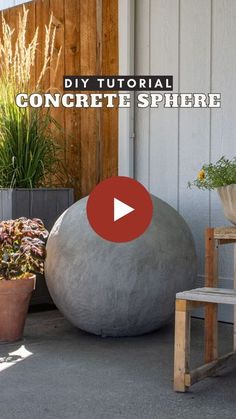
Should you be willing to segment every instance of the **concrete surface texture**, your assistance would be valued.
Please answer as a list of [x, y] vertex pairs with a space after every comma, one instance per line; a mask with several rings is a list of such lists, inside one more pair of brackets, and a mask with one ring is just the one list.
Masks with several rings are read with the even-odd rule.
[[[80, 331], [69, 323], [56, 311], [32, 314], [28, 317], [24, 340], [15, 344], [0, 346], [0, 419], [173, 419], [177, 418], [186, 419], [212, 418], [219, 419], [231, 419], [235, 417], [236, 401], [236, 369], [222, 370], [220, 376], [206, 379], [191, 388], [191, 392], [183, 394], [173, 392], [173, 328], [171, 324], [154, 333], [138, 337], [118, 338], [103, 338]], [[203, 321], [193, 319], [192, 332], [192, 359], [197, 363], [201, 362], [203, 349]], [[228, 351], [232, 346], [232, 325], [219, 324], [221, 350]]]
[[133, 336], [149, 332], [157, 329], [168, 322], [173, 315], [176, 292], [192, 288], [196, 275], [196, 258], [194, 245], [191, 233], [183, 218], [171, 207], [156, 197], [153, 197], [154, 213], [152, 221], [145, 233], [136, 240], [126, 243], [113, 243], [102, 239], [93, 231], [88, 222], [86, 214], [86, 206], [87, 198], [80, 200], [66, 211], [56, 223], [51, 232], [47, 245], [46, 276], [47, 284], [51, 295], [56, 305], [66, 317], [75, 325], [81, 329], [98, 335], [109, 336]]

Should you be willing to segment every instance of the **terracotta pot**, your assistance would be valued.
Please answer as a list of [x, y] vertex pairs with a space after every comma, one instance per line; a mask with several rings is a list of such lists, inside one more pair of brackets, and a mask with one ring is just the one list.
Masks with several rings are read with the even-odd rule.
[[0, 342], [14, 342], [22, 338], [24, 327], [29, 305], [29, 303], [32, 293], [35, 288], [36, 276], [32, 275], [23, 279], [14, 280], [0, 280]]
[[224, 186], [217, 188], [217, 191], [220, 197], [222, 203], [225, 216], [232, 224], [236, 225], [236, 184], [232, 184], [230, 185]]

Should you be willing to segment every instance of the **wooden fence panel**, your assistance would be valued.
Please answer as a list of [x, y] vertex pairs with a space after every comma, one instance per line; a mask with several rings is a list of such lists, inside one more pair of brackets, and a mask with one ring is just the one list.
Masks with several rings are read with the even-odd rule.
[[[65, 130], [68, 134], [66, 138], [66, 161], [70, 167], [70, 177], [71, 177], [79, 195], [81, 195], [81, 175], [82, 177], [81, 168], [81, 134], [80, 129], [81, 113], [79, 109], [75, 108], [65, 109]], [[80, 67], [80, 3], [76, 0], [70, 0], [67, 4], [65, 11], [65, 74], [81, 74]]]
[[[102, 29], [102, 68], [101, 70], [102, 74], [111, 75], [115, 74], [118, 70], [117, 65], [117, 61], [118, 41], [117, 30], [118, 2], [113, 2], [109, 0], [103, 0], [102, 21], [103, 22]], [[102, 130], [101, 135], [103, 139], [101, 178], [107, 178], [113, 175], [114, 170], [118, 173], [118, 163], [117, 154], [113, 152], [118, 149], [118, 136], [115, 128], [118, 127], [118, 113], [116, 108], [107, 108], [103, 107], [102, 112], [101, 128]]]
[[[36, 57], [36, 67], [35, 71], [36, 83], [40, 76], [44, 58], [45, 38], [45, 25], [49, 25], [50, 15], [50, 0], [40, 0], [35, 2], [35, 28], [29, 23], [28, 31], [33, 33], [37, 27], [38, 29], [38, 49]], [[46, 92], [49, 88], [50, 84], [50, 76], [49, 71], [43, 79], [42, 86], [42, 90]], [[22, 9], [21, 5], [14, 9], [19, 13]], [[11, 22], [8, 23], [11, 24]]]
[[[26, 42], [29, 43], [32, 41], [34, 31], [37, 26], [36, 25], [36, 7], [35, 2], [30, 2], [27, 4], [28, 14], [28, 24], [29, 26], [26, 35]], [[30, 88], [33, 89], [34, 89], [36, 77], [36, 69], [33, 69], [33, 70], [31, 73]]]
[[[58, 2], [58, 0], [50, 0], [50, 12], [53, 13], [53, 23], [56, 28], [56, 32], [53, 61], [52, 64], [52, 68], [50, 72], [50, 85], [53, 92], [54, 89], [59, 90], [62, 94], [63, 90], [63, 77], [65, 73], [65, 63], [64, 59], [65, 49], [65, 23], [64, 6], [63, 1]], [[64, 131], [65, 127], [65, 110], [62, 106], [61, 108], [52, 108], [51, 112], [52, 116], [60, 125]], [[63, 133], [57, 133], [57, 140], [59, 144], [61, 149], [60, 154], [60, 158], [65, 161], [66, 153], [66, 139]], [[58, 62], [57, 57], [61, 50], [60, 59]]]
[[[43, 91], [47, 91], [51, 87], [63, 93], [63, 74], [78, 75], [118, 75], [118, 0], [35, 0], [25, 4], [29, 12], [29, 17], [26, 38], [28, 42], [32, 39], [35, 29], [39, 27], [39, 42], [37, 54], [35, 71], [32, 71], [31, 81], [32, 87], [39, 76], [43, 58], [45, 34], [45, 24], [49, 23], [50, 15], [53, 11], [53, 23], [56, 27], [55, 54], [61, 47], [61, 55], [56, 77], [54, 81], [55, 64], [44, 80], [43, 85]], [[77, 109], [73, 108], [67, 109], [62, 108], [52, 110], [53, 116], [59, 123], [63, 129], [64, 134], [57, 135], [57, 141], [62, 149], [60, 156], [68, 170], [68, 177], [65, 177], [65, 186], [68, 186], [68, 178], [71, 186], [75, 187], [77, 197], [87, 195], [99, 181], [113, 175], [117, 175], [118, 161], [118, 109], [107, 109], [92, 108]], [[22, 10], [22, 6], [17, 6], [3, 12], [7, 22], [17, 30], [18, 15]], [[1, 21], [0, 23], [0, 36], [1, 34]]]
[[[88, 187], [90, 191], [97, 182], [96, 174], [97, 160], [97, 108], [83, 108], [81, 111], [81, 123], [80, 127], [81, 131], [81, 163], [82, 169], [81, 186], [83, 191], [88, 184]], [[81, 66], [80, 70], [82, 75], [91, 75], [96, 74], [97, 66], [96, 67], [97, 59], [97, 45], [96, 10], [96, 1], [86, 0], [80, 1], [80, 46]]]

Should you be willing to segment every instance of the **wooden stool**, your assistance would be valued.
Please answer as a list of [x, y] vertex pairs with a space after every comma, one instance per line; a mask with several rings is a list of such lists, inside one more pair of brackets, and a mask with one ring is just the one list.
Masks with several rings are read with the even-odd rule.
[[[174, 368], [174, 390], [183, 392], [193, 384], [202, 379], [215, 373], [217, 369], [223, 365], [228, 359], [236, 355], [236, 309], [234, 312], [234, 351], [227, 354], [218, 359], [217, 313], [217, 308], [219, 303], [224, 304], [233, 304], [236, 308], [236, 290], [221, 289], [217, 288], [218, 280], [218, 246], [231, 243], [236, 243], [236, 227], [226, 227], [224, 228], [207, 228], [205, 237], [206, 243], [205, 266], [205, 287], [189, 291], [181, 292], [176, 295], [175, 345]], [[205, 306], [205, 364], [194, 370], [190, 371], [189, 360], [190, 362], [190, 329], [191, 309]], [[236, 252], [235, 250], [234, 264], [236, 273]], [[236, 285], [236, 279], [234, 279], [234, 285]]]

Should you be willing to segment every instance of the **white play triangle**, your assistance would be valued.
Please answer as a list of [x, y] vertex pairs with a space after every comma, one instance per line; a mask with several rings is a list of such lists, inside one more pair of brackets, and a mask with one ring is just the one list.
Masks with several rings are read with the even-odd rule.
[[116, 221], [120, 219], [125, 216], [134, 211], [134, 208], [133, 208], [116, 198], [114, 198], [114, 221]]

